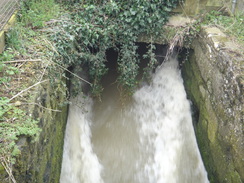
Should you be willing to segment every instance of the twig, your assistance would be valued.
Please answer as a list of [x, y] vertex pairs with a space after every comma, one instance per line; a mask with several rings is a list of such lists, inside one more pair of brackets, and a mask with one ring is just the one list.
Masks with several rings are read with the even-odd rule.
[[2, 165], [8, 174], [10, 179], [11, 179], [13, 183], [17, 183], [13, 175], [11, 166], [8, 164], [10, 164], [9, 161], [11, 160], [6, 160], [6, 158], [5, 157], [1, 157], [1, 161], [0, 159]]
[[46, 25], [53, 24], [58, 22], [62, 22], [62, 20], [52, 19], [49, 21], [45, 22]]
[[[21, 103], [21, 101], [18, 105], [18, 106], [21, 105], [36, 105], [44, 109], [49, 110], [55, 112], [63, 112], [60, 110], [58, 110], [45, 107], [40, 104], [36, 103]], [[5, 104], [8, 105], [16, 105], [16, 103], [8, 103], [10, 104]]]
[[[51, 61], [52, 60], [48, 60], [48, 62], [45, 68], [44, 67], [44, 71], [43, 71], [39, 81], [41, 81], [42, 80], [45, 73]], [[45, 43], [49, 44], [53, 50], [54, 51], [57, 53], [57, 51], [56, 50], [50, 42], [51, 41], [49, 41], [44, 38], [45, 39], [43, 39]]]
[[51, 42], [46, 39], [43, 39], [45, 42], [49, 44], [54, 52], [58, 54], [58, 52], [54, 46], [53, 46]]
[[12, 101], [12, 100], [20, 95], [25, 92], [39, 84], [43, 83], [49, 80], [42, 80], [44, 81], [40, 81], [29, 87], [23, 90], [17, 94], [12, 97], [9, 101], [9, 102]]
[[3, 85], [7, 88], [5, 89], [9, 89], [9, 87], [7, 87], [7, 86], [4, 81], [3, 83], [2, 81]]
[[43, 71], [41, 76], [39, 80], [40, 82], [43, 78], [44, 74], [45, 74], [48, 67], [50, 63], [50, 60], [49, 60]]
[[36, 103], [20, 103], [23, 105], [36, 105], [44, 109], [49, 110], [55, 112], [62, 112], [59, 110], [53, 109], [45, 107], [40, 104]]
[[21, 62], [21, 64], [17, 66], [17, 68], [21, 68], [26, 62]]
[[49, 61], [47, 65], [44, 69], [44, 71], [43, 71], [41, 76], [39, 80], [40, 82], [42, 80], [45, 73], [48, 67], [50, 62]]
[[20, 60], [6, 61], [1, 62], [5, 64], [12, 63], [25, 62], [39, 62], [43, 60], [39, 59], [34, 59], [32, 60]]
[[90, 85], [91, 87], [92, 85], [93, 84], [88, 81], [82, 78], [74, 73], [70, 71], [66, 68], [62, 66], [55, 62], [53, 62], [63, 69], [67, 71], [71, 74], [83, 81]]
[[[56, 64], [63, 69], [67, 71], [71, 74], [78, 78], [79, 79], [85, 82], [91, 86], [93, 86], [91, 85], [93, 84], [88, 81], [82, 78], [74, 73], [70, 71], [66, 68], [55, 62], [51, 60], [51, 62], [55, 63]], [[48, 43], [51, 47], [52, 49], [55, 53], [59, 54], [55, 47], [53, 46], [51, 42], [45, 39], [43, 40]]]

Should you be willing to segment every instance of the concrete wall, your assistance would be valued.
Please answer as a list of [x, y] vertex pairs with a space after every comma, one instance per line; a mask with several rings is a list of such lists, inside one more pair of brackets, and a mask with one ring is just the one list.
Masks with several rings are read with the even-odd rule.
[[203, 28], [200, 37], [193, 42], [192, 47], [193, 50], [188, 61], [183, 66], [183, 73], [186, 90], [190, 99], [192, 100], [194, 105], [197, 110], [197, 119], [195, 125], [196, 134], [200, 150], [211, 182], [220, 183], [239, 183], [244, 182], [244, 125], [243, 121], [244, 111], [244, 73], [243, 69], [244, 57], [242, 54], [242, 48], [228, 39], [228, 37], [216, 28]]

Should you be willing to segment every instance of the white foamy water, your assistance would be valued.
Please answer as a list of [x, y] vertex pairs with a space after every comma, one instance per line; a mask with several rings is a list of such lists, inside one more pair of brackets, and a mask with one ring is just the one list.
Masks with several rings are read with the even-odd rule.
[[161, 67], [156, 70], [151, 83], [140, 88], [133, 96], [131, 100], [122, 106], [119, 100], [119, 95], [116, 86], [108, 84], [104, 93], [102, 102], [95, 101], [93, 105], [90, 98], [85, 99], [80, 96], [73, 100], [73, 103], [70, 108], [66, 131], [62, 168], [60, 183], [67, 183], [152, 183], [208, 183], [207, 175], [197, 145], [192, 123], [190, 107], [189, 101], [187, 100], [180, 72], [177, 67], [177, 61], [173, 59], [169, 62], [164, 63]]
[[97, 156], [93, 153], [91, 141], [91, 132], [90, 127], [91, 123], [90, 118], [91, 120], [91, 114], [92, 102], [90, 98], [85, 98], [80, 96], [72, 100], [69, 110], [69, 114], [67, 122], [64, 144], [63, 158], [61, 174], [60, 181], [62, 183], [103, 183], [103, 182], [100, 176], [101, 168], [102, 168], [98, 161]]

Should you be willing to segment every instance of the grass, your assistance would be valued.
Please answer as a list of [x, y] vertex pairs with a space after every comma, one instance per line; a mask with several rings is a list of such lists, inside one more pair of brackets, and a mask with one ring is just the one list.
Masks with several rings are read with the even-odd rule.
[[59, 16], [60, 8], [61, 7], [57, 4], [56, 4], [54, 0], [33, 1], [22, 2], [22, 8], [20, 12], [20, 19], [24, 26], [28, 26], [32, 28], [42, 28], [45, 26], [45, 22], [49, 21], [49, 20]]
[[[49, 30], [48, 29], [51, 24], [47, 24], [47, 22], [58, 17], [60, 14], [60, 7], [56, 4], [54, 0], [49, 0], [37, 1], [31, 0], [29, 1], [22, 1], [21, 8], [18, 15], [18, 21], [13, 28], [8, 31], [6, 38], [7, 45], [5, 51], [0, 56], [0, 139], [0, 170], [2, 165], [9, 174], [9, 179], [14, 182], [14, 179], [11, 168], [20, 152], [16, 143], [19, 136], [25, 136], [30, 137], [34, 140], [37, 139], [40, 129], [38, 126], [38, 119], [33, 119], [27, 111], [29, 105], [34, 105], [41, 106], [41, 104], [36, 104], [30, 101], [33, 95], [35, 85], [41, 83], [49, 77], [48, 69], [53, 68], [53, 73], [56, 66], [52, 66], [51, 61], [55, 52], [48, 39]], [[57, 78], [61, 73], [55, 73]]]
[[228, 35], [236, 40], [241, 44], [244, 45], [244, 13], [240, 13], [235, 15], [236, 16], [231, 16], [221, 13], [223, 12], [217, 11], [213, 11], [208, 14], [207, 14], [205, 19], [204, 24], [215, 26], [216, 26], [219, 28]]

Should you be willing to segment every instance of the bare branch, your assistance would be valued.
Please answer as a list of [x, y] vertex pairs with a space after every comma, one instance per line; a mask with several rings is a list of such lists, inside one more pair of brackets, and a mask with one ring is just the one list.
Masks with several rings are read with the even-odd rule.
[[[93, 84], [88, 81], [82, 78], [76, 74], [70, 71], [66, 68], [59, 64], [53, 61], [52, 62], [56, 64], [60, 67], [74, 76], [83, 81], [91, 86], [93, 86], [91, 85]], [[50, 45], [52, 49], [55, 53], [59, 54], [55, 47], [53, 46], [51, 42], [45, 39], [43, 40]]]
[[9, 176], [9, 177], [13, 183], [17, 183], [13, 175], [12, 170], [11, 164], [8, 156], [7, 158], [8, 158], [7, 160], [6, 157], [3, 157], [1, 157], [0, 160], [2, 165]]
[[36, 86], [49, 80], [42, 80], [44, 81], [40, 81], [29, 87], [23, 90], [17, 94], [12, 97], [9, 101], [11, 101], [15, 98], [22, 94], [23, 93]]
[[32, 60], [18, 60], [8, 61], [4, 61], [1, 63], [7, 64], [12, 63], [25, 62], [39, 62], [43, 60], [39, 59], [34, 59]]
[[65, 70], [79, 79], [85, 82], [91, 86], [93, 86], [91, 85], [93, 84], [88, 81], [82, 78], [76, 74], [70, 71], [66, 68], [55, 62], [54, 63], [56, 64], [60, 67]]

